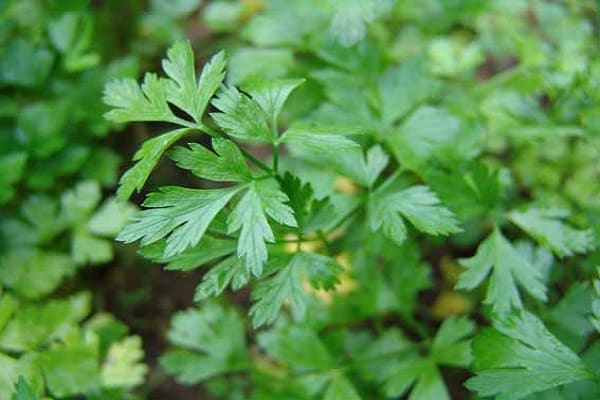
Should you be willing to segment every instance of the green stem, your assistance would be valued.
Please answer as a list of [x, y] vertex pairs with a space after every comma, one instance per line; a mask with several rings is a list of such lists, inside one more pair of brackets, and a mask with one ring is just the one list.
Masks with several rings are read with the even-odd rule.
[[[258, 167], [264, 171], [270, 173], [268, 174], [274, 175], [274, 171], [264, 163], [248, 152], [240, 146], [237, 146], [245, 157]], [[196, 128], [204, 132], [213, 137], [220, 137], [228, 140], [232, 140], [228, 136], [207, 126], [203, 124], [198, 126], [193, 126]]]
[[321, 240], [323, 242], [327, 255], [331, 256], [333, 253], [331, 246], [324, 233], [322, 230], [318, 230], [317, 233], [319, 240]]
[[274, 145], [273, 152], [273, 164], [272, 168], [275, 174], [279, 173], [278, 172], [279, 156], [279, 143], [275, 143]]
[[357, 213], [362, 207], [364, 203], [364, 200], [358, 203], [354, 208], [350, 210], [347, 214], [340, 218], [334, 226], [330, 228], [330, 231], [333, 231], [340, 227]]

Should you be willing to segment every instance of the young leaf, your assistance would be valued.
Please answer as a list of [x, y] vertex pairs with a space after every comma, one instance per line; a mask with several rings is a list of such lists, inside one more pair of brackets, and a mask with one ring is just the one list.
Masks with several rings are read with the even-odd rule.
[[199, 144], [193, 143], [189, 144], [189, 149], [178, 147], [169, 152], [169, 157], [175, 161], [180, 168], [187, 169], [196, 175], [202, 178], [217, 181], [225, 182], [229, 181], [244, 182], [251, 179], [251, 175], [247, 165], [241, 152], [237, 145], [228, 140], [219, 138], [212, 138], [212, 144], [216, 154]]
[[200, 77], [196, 82], [196, 71], [193, 52], [189, 41], [182, 41], [173, 45], [167, 52], [167, 59], [163, 59], [162, 66], [164, 71], [171, 79], [167, 87], [167, 96], [168, 100], [192, 117], [196, 123], [201, 124], [204, 112], [208, 103], [219, 87], [223, 80], [225, 75], [224, 69], [226, 64], [225, 53], [222, 51], [213, 56], [209, 62], [205, 64]]
[[512, 245], [502, 234], [499, 230], [495, 229], [490, 236], [479, 245], [477, 252], [474, 257], [459, 260], [467, 269], [460, 276], [456, 286], [457, 289], [472, 289], [480, 285], [485, 278], [490, 274], [490, 281], [487, 291], [487, 296], [484, 302], [492, 305], [494, 311], [502, 315], [506, 314], [512, 309], [522, 309], [523, 307], [517, 286], [517, 283], [531, 295], [541, 301], [546, 301], [546, 288], [542, 279], [541, 272], [533, 267]]
[[570, 227], [560, 220], [569, 216], [568, 211], [559, 209], [542, 209], [530, 208], [524, 212], [514, 211], [510, 213], [511, 220], [540, 243], [541, 245], [549, 247], [558, 257], [571, 256], [577, 253], [584, 253], [594, 248], [594, 240], [592, 230], [578, 230]]
[[275, 238], [267, 219], [267, 215], [279, 223], [292, 227], [296, 227], [297, 223], [294, 217], [292, 209], [284, 203], [288, 201], [287, 196], [280, 190], [276, 181], [272, 179], [253, 181], [244, 195], [228, 218], [228, 235], [241, 230], [238, 242], [238, 257], [243, 259], [246, 266], [250, 272], [256, 276], [261, 276], [264, 263], [267, 259], [267, 251], [266, 242], [274, 242]]
[[343, 269], [334, 261], [328, 257], [313, 253], [296, 253], [274, 276], [257, 284], [252, 293], [252, 298], [256, 301], [249, 312], [253, 319], [253, 324], [255, 328], [275, 321], [284, 302], [288, 302], [294, 315], [300, 320], [304, 320], [306, 308], [307, 295], [303, 287], [302, 277], [306, 277], [314, 288], [332, 289], [339, 282], [337, 276]]
[[549, 332], [538, 318], [525, 310], [518, 314], [514, 314], [504, 319], [495, 320], [494, 329], [485, 329], [473, 340], [473, 351], [477, 375], [467, 381], [466, 386], [481, 396], [495, 396], [499, 400], [517, 400], [532, 394], [580, 380], [598, 378], [584, 364], [578, 356]]
[[216, 304], [208, 303], [201, 309], [190, 309], [178, 313], [173, 317], [167, 337], [171, 343], [180, 349], [170, 350], [161, 357], [160, 364], [169, 374], [174, 374], [179, 382], [190, 384], [194, 384], [220, 374], [237, 371], [244, 369], [247, 361], [245, 331], [243, 322], [235, 311]]
[[246, 86], [245, 88], [252, 98], [255, 101], [259, 104], [265, 113], [269, 116], [271, 123], [275, 124], [277, 123], [279, 114], [285, 102], [291, 93], [300, 85], [306, 81], [303, 79], [283, 79], [281, 80], [277, 80], [254, 82]]
[[248, 283], [250, 276], [249, 272], [245, 265], [239, 261], [238, 257], [228, 257], [217, 265], [204, 275], [201, 283], [197, 286], [194, 297], [194, 301], [198, 302], [209, 298], [219, 296], [229, 285], [234, 290], [240, 289]]
[[314, 130], [309, 127], [300, 126], [296, 126], [290, 128], [282, 134], [280, 141], [291, 146], [294, 153], [300, 156], [305, 155], [309, 157], [318, 157], [329, 161], [337, 156], [346, 152], [361, 152], [360, 145], [344, 136], [336, 134], [324, 133]]
[[114, 109], [105, 114], [106, 118], [118, 123], [137, 121], [163, 121], [176, 123], [177, 119], [168, 106], [166, 89], [168, 80], [162, 78], [158, 78], [155, 74], [147, 73], [141, 86], [133, 79], [127, 78], [110, 82], [105, 86], [103, 101]]
[[108, 387], [123, 387], [130, 388], [144, 383], [144, 377], [148, 371], [148, 367], [143, 362], [143, 352], [141, 339], [137, 336], [130, 336], [119, 342], [113, 343], [109, 349], [106, 359], [101, 369], [101, 378], [103, 386]]
[[143, 204], [147, 209], [139, 212], [118, 236], [117, 240], [129, 243], [141, 239], [141, 245], [151, 244], [168, 235], [164, 252], [164, 257], [170, 257], [181, 253], [188, 248], [197, 245], [212, 221], [231, 199], [241, 188], [237, 186], [228, 188], [202, 190], [172, 186], [170, 187], [163, 187], [157, 192], [151, 193]]
[[171, 131], [146, 141], [133, 157], [133, 161], [137, 161], [135, 165], [128, 170], [121, 178], [117, 192], [117, 197], [121, 200], [127, 200], [135, 190], [140, 191], [144, 185], [150, 174], [158, 162], [163, 153], [178, 140], [190, 132], [188, 129], [184, 128]]
[[400, 245], [406, 238], [407, 231], [402, 217], [407, 219], [419, 230], [432, 235], [446, 235], [461, 231], [454, 215], [451, 211], [441, 205], [436, 195], [426, 186], [414, 186], [401, 191], [389, 194], [381, 192], [375, 192], [371, 197], [368, 204], [370, 228], [374, 231], [381, 229], [385, 235]]
[[312, 231], [316, 231], [324, 228], [335, 220], [336, 215], [335, 210], [328, 197], [319, 200], [315, 199], [313, 189], [310, 183], [303, 184], [301, 180], [297, 177], [288, 172], [283, 176], [282, 189], [290, 197], [289, 204], [294, 212], [294, 216], [298, 224], [299, 228], [302, 232]]
[[23, 376], [21, 375], [16, 385], [16, 392], [12, 395], [11, 400], [39, 400], [38, 396], [27, 382]]
[[257, 103], [245, 94], [241, 93], [233, 86], [224, 86], [212, 103], [221, 112], [211, 113], [211, 116], [217, 124], [222, 129], [231, 136], [238, 139], [256, 142], [264, 142], [271, 143], [276, 139], [270, 129], [265, 117], [265, 113]]

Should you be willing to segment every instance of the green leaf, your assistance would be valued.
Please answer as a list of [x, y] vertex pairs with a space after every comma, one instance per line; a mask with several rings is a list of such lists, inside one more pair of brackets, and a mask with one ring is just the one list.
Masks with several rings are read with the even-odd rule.
[[209, 298], [219, 296], [229, 285], [233, 290], [237, 290], [244, 286], [248, 283], [250, 276], [249, 272], [245, 265], [239, 261], [238, 257], [228, 257], [217, 265], [204, 275], [201, 283], [197, 286], [194, 297], [194, 301], [198, 302]]
[[21, 375], [16, 385], [16, 392], [12, 395], [11, 400], [39, 400], [39, 397], [29, 385], [23, 376]]
[[170, 257], [181, 253], [190, 247], [196, 246], [215, 217], [241, 188], [237, 186], [228, 188], [203, 190], [171, 186], [162, 188], [157, 192], [151, 193], [143, 204], [147, 209], [137, 213], [132, 222], [124, 228], [116, 239], [128, 243], [141, 239], [141, 245], [151, 244], [167, 236], [164, 257]]
[[399, 66], [388, 69], [379, 79], [378, 86], [381, 103], [380, 107], [383, 121], [388, 124], [392, 124], [412, 110], [416, 106], [422, 103], [432, 97], [440, 86], [438, 82], [427, 73], [425, 63], [419, 59], [413, 58], [402, 62]]
[[136, 211], [135, 207], [129, 203], [120, 201], [115, 198], [109, 198], [94, 214], [88, 221], [88, 228], [90, 233], [106, 237], [115, 237], [123, 228]]
[[419, 185], [395, 193], [375, 192], [371, 197], [368, 204], [369, 220], [370, 227], [374, 231], [381, 229], [385, 236], [400, 244], [406, 239], [407, 231], [403, 218], [407, 219], [419, 230], [432, 235], [446, 235], [462, 231], [453, 213], [445, 207], [441, 206], [438, 198], [428, 187]]
[[473, 350], [477, 375], [467, 381], [466, 386], [481, 396], [495, 396], [499, 400], [515, 400], [559, 386], [586, 379], [598, 379], [593, 375], [576, 354], [563, 344], [547, 330], [539, 319], [529, 312], [522, 312], [494, 322], [494, 329], [485, 329], [473, 340]]
[[191, 116], [198, 124], [202, 124], [202, 119], [206, 106], [221, 84], [225, 75], [224, 69], [226, 64], [225, 53], [222, 51], [218, 53], [205, 65], [198, 81], [196, 83], [196, 76], [193, 51], [189, 41], [182, 41], [173, 45], [167, 52], [167, 59], [163, 60], [162, 65], [163, 69], [172, 81], [167, 85], [167, 96], [168, 100]]
[[85, 231], [79, 230], [73, 234], [71, 245], [71, 256], [74, 262], [80, 265], [87, 264], [100, 264], [110, 261], [113, 257], [113, 250], [111, 241], [95, 237]]
[[523, 307], [517, 286], [518, 284], [535, 298], [542, 301], [546, 301], [546, 288], [542, 279], [541, 271], [534, 268], [513, 246], [502, 234], [499, 230], [495, 229], [490, 236], [480, 244], [475, 255], [471, 258], [459, 260], [461, 264], [467, 268], [460, 276], [456, 286], [457, 289], [466, 289], [470, 290], [480, 285], [485, 278], [490, 274], [490, 281], [484, 302], [492, 305], [493, 310], [502, 315], [506, 314], [512, 309], [522, 309]]
[[65, 279], [73, 275], [77, 269], [73, 259], [66, 254], [32, 249], [23, 248], [10, 251], [0, 256], [0, 282], [4, 286], [12, 289], [20, 295], [29, 299], [35, 299], [49, 294], [55, 290]]
[[305, 319], [307, 295], [303, 287], [303, 276], [315, 288], [332, 289], [339, 282], [336, 276], [344, 270], [331, 258], [314, 253], [303, 253], [297, 253], [272, 277], [257, 284], [252, 293], [252, 297], [255, 302], [249, 311], [255, 328], [275, 321], [284, 302], [288, 303], [297, 320]]
[[170, 350], [160, 358], [160, 364], [169, 374], [174, 374], [179, 382], [190, 384], [194, 384], [220, 374], [238, 371], [245, 369], [247, 359], [246, 348], [245, 329], [242, 321], [235, 311], [209, 302], [201, 309], [191, 309], [177, 313], [172, 319], [171, 326], [167, 336], [171, 344], [181, 349]]
[[268, 331], [258, 334], [258, 344], [265, 350], [268, 355], [286, 365], [295, 371], [327, 371], [335, 366], [335, 361], [327, 348], [323, 342], [314, 331], [307, 326], [303, 325], [283, 325]]
[[0, 334], [0, 348], [7, 350], [19, 352], [36, 349], [56, 340], [60, 341], [65, 335], [76, 323], [81, 321], [89, 313], [91, 305], [91, 297], [85, 293], [80, 293], [61, 300], [48, 300], [41, 304], [24, 304], [19, 306], [19, 312], [14, 314]]
[[365, 186], [371, 186], [388, 161], [388, 157], [379, 146], [372, 147], [367, 154], [367, 160], [365, 161], [362, 148], [359, 144], [341, 135], [323, 132], [321, 128], [301, 125], [296, 125], [288, 129], [281, 137], [281, 142], [288, 145], [292, 154], [297, 157], [331, 168], [349, 177]]
[[386, 167], [388, 165], [389, 159], [388, 155], [384, 151], [382, 147], [378, 145], [371, 147], [367, 152], [365, 162], [366, 178], [366, 182], [371, 188], [381, 173]]
[[461, 121], [455, 116], [444, 109], [427, 106], [421, 106], [407, 118], [401, 126], [388, 138], [389, 142], [398, 161], [410, 168], [417, 169], [425, 161], [435, 154], [439, 149], [452, 144], [461, 132]]
[[360, 152], [361, 148], [359, 144], [341, 135], [335, 134], [325, 133], [307, 126], [298, 125], [290, 128], [281, 136], [280, 142], [285, 143], [292, 147], [293, 154], [300, 156], [318, 157], [322, 159], [329, 160], [346, 152]]
[[143, 187], [150, 174], [158, 162], [163, 153], [178, 140], [190, 132], [185, 128], [172, 131], [153, 138], [145, 142], [139, 150], [134, 155], [133, 160], [138, 162], [121, 177], [119, 184], [119, 188], [117, 192], [117, 197], [121, 200], [126, 200], [131, 196], [134, 191], [140, 191]]
[[327, 389], [324, 395], [323, 400], [361, 400], [361, 397], [351, 383], [348, 378], [341, 374], [339, 374], [332, 380]]
[[181, 147], [177, 147], [169, 152], [169, 157], [175, 161], [180, 168], [187, 169], [199, 177], [215, 181], [226, 182], [230, 181], [239, 182], [244, 182], [251, 179], [251, 175], [243, 155], [237, 145], [227, 139], [213, 138], [211, 143], [216, 154], [199, 144], [191, 143], [188, 149]]
[[468, 367], [471, 363], [472, 359], [470, 345], [470, 341], [464, 339], [475, 332], [475, 324], [467, 318], [461, 317], [452, 317], [445, 320], [437, 332], [432, 344], [430, 356], [437, 364], [449, 365], [453, 366]]
[[284, 203], [288, 201], [287, 195], [280, 190], [277, 182], [273, 179], [253, 181], [228, 218], [228, 235], [240, 231], [237, 254], [244, 262], [249, 271], [256, 276], [260, 276], [265, 262], [268, 256], [266, 242], [275, 242], [275, 237], [267, 219], [267, 215], [274, 219], [278, 223], [292, 227], [296, 227], [297, 223], [294, 217], [292, 209]]
[[97, 182], [91, 181], [84, 181], [79, 183], [72, 189], [63, 193], [61, 197], [61, 211], [65, 220], [75, 225], [82, 221], [85, 221], [97, 206], [100, 201], [102, 196], [100, 187]]
[[125, 78], [110, 82], [105, 86], [103, 101], [114, 109], [105, 114], [106, 118], [115, 122], [152, 121], [160, 121], [178, 123], [177, 118], [171, 111], [167, 102], [167, 87], [169, 81], [163, 78], [158, 78], [155, 74], [147, 73], [144, 78], [144, 83], [140, 86], [133, 78]]
[[165, 270], [174, 270], [189, 271], [200, 267], [216, 259], [235, 252], [237, 245], [235, 241], [223, 239], [217, 239], [204, 235], [197, 245], [188, 248], [180, 254], [167, 257], [164, 256], [165, 246], [164, 240], [141, 248], [140, 252], [144, 257], [148, 258], [157, 263], [166, 263]]
[[288, 172], [286, 172], [283, 178], [282, 185], [282, 189], [290, 198], [289, 204], [293, 211], [299, 227], [302, 232], [316, 231], [324, 228], [332, 223], [336, 217], [335, 209], [328, 198], [316, 199], [311, 183], [304, 183], [297, 177]]
[[279, 114], [286, 100], [293, 91], [305, 81], [304, 79], [283, 79], [281, 80], [274, 80], [255, 82], [245, 85], [244, 89], [251, 95], [252, 99], [260, 105], [263, 110], [269, 117], [272, 124], [277, 124]]
[[549, 247], [558, 257], [571, 256], [578, 253], [584, 253], [591, 250], [595, 247], [592, 230], [578, 230], [570, 227], [561, 221], [563, 219], [569, 216], [569, 212], [561, 209], [544, 209], [530, 208], [523, 212], [514, 211], [510, 213], [511, 220], [540, 243], [541, 245]]
[[17, 152], [0, 155], [0, 170], [4, 171], [0, 179], [0, 205], [10, 200], [14, 194], [14, 190], [11, 186], [20, 180], [27, 160], [27, 153]]
[[420, 400], [437, 399], [450, 399], [448, 391], [439, 370], [438, 365], [444, 365], [466, 367], [471, 363], [470, 341], [465, 338], [474, 332], [474, 324], [466, 318], [452, 318], [444, 321], [433, 341], [428, 358], [420, 356], [416, 348], [406, 348], [406, 344], [396, 338], [394, 346], [398, 351], [405, 351], [410, 349], [409, 353], [403, 355], [383, 368], [379, 377], [384, 383], [384, 391], [388, 397], [400, 397], [412, 387], [410, 399]]
[[226, 133], [235, 138], [248, 141], [271, 143], [276, 139], [267, 122], [266, 115], [259, 104], [246, 95], [239, 92], [234, 86], [224, 86], [212, 103], [220, 112], [210, 114], [219, 127], [221, 127]]
[[101, 378], [103, 386], [108, 387], [117, 387], [130, 388], [144, 383], [144, 377], [148, 371], [148, 367], [143, 362], [143, 352], [141, 339], [137, 336], [130, 336], [119, 342], [113, 343], [109, 349], [105, 360], [101, 368]]
[[99, 370], [97, 363], [97, 350], [91, 344], [79, 344], [72, 346], [55, 348], [42, 353], [38, 359], [39, 364], [44, 374], [47, 386], [52, 395], [59, 398], [83, 394], [97, 389], [100, 385]]
[[0, 57], [0, 81], [6, 84], [11, 85], [27, 87], [33, 87], [42, 84], [48, 77], [51, 71], [54, 60], [54, 54], [48, 49], [44, 47], [37, 47], [22, 35], [11, 40], [3, 45], [2, 57]]
[[331, 33], [339, 40], [340, 44], [347, 47], [356, 44], [364, 38], [366, 31], [367, 24], [371, 22], [377, 15], [381, 11], [386, 8], [385, 2], [379, 2], [372, 0], [349, 0], [345, 1], [337, 1], [333, 3], [335, 5], [334, 14], [331, 22], [330, 29]]

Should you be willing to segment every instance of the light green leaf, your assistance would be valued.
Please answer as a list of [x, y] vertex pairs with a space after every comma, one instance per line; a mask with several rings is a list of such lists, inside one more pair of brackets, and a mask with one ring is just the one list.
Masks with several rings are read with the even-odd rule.
[[119, 342], [113, 343], [109, 349], [105, 360], [101, 368], [101, 378], [103, 386], [108, 387], [115, 387], [130, 388], [144, 383], [144, 377], [148, 371], [148, 367], [143, 362], [143, 352], [141, 339], [137, 336], [130, 336]]
[[238, 139], [256, 142], [272, 142], [276, 139], [267, 122], [265, 113], [257, 103], [245, 94], [241, 93], [233, 86], [224, 86], [212, 103], [220, 112], [210, 114], [219, 127], [231, 136]]
[[148, 208], [136, 214], [132, 222], [118, 235], [117, 240], [129, 243], [141, 239], [141, 245], [151, 244], [167, 236], [164, 257], [170, 257], [181, 253], [188, 248], [197, 245], [208, 227], [215, 217], [241, 188], [235, 187], [203, 190], [172, 186], [161, 188], [158, 192], [150, 193], [143, 205]]
[[71, 255], [74, 262], [80, 265], [87, 264], [100, 264], [110, 261], [113, 257], [113, 250], [111, 241], [95, 237], [85, 231], [79, 230], [74, 233], [71, 242]]
[[267, 242], [274, 242], [275, 238], [267, 219], [267, 215], [281, 224], [293, 227], [297, 226], [292, 209], [286, 204], [288, 197], [280, 190], [276, 181], [272, 179], [253, 181], [248, 190], [240, 200], [228, 219], [228, 233], [232, 234], [240, 230], [237, 255], [242, 258], [249, 271], [256, 276], [261, 276], [263, 265], [267, 259]]
[[546, 289], [540, 271], [532, 266], [513, 246], [497, 229], [479, 245], [476, 255], [470, 258], [458, 260], [467, 268], [460, 276], [456, 286], [457, 289], [466, 289], [470, 290], [480, 285], [485, 278], [490, 274], [490, 281], [484, 302], [492, 305], [493, 310], [501, 315], [508, 313], [512, 309], [523, 309], [517, 283], [532, 296], [542, 301], [546, 301]]
[[190, 384], [194, 384], [220, 374], [244, 370], [247, 360], [245, 330], [242, 320], [234, 310], [224, 308], [218, 304], [208, 303], [201, 309], [191, 309], [177, 313], [172, 320], [171, 327], [167, 335], [170, 343], [181, 348], [169, 351], [161, 357], [160, 362], [162, 367], [170, 374], [174, 374], [179, 382]]
[[222, 261], [203, 276], [202, 282], [197, 286], [194, 297], [194, 301], [198, 302], [209, 298], [219, 296], [229, 285], [234, 290], [240, 289], [248, 283], [250, 276], [249, 272], [245, 265], [239, 261], [238, 257], [229, 257]]
[[304, 371], [308, 370], [315, 371], [328, 371], [335, 366], [335, 361], [326, 346], [316, 333], [309, 327], [305, 325], [295, 324], [287, 324], [259, 334], [258, 339], [258, 344], [268, 355], [286, 365], [291, 369], [297, 371]]
[[395, 193], [376, 192], [371, 196], [368, 206], [370, 227], [374, 231], [382, 229], [384, 235], [400, 244], [405, 240], [407, 233], [403, 218], [407, 219], [419, 230], [432, 235], [446, 235], [462, 231], [453, 213], [445, 207], [441, 206], [438, 197], [426, 186], [418, 185]]
[[367, 24], [373, 20], [382, 6], [385, 8], [384, 1], [379, 2], [372, 0], [348, 0], [334, 2], [335, 5], [334, 12], [330, 27], [331, 32], [339, 41], [342, 45], [347, 47], [355, 44], [362, 40], [365, 35]]
[[221, 84], [225, 75], [224, 71], [226, 63], [224, 51], [218, 53], [205, 65], [198, 81], [196, 83], [196, 76], [193, 51], [189, 41], [182, 41], [173, 45], [167, 52], [167, 59], [163, 60], [162, 65], [164, 71], [171, 79], [167, 86], [167, 96], [168, 100], [191, 116], [198, 124], [202, 124], [202, 119], [206, 106]]
[[135, 207], [129, 203], [117, 200], [116, 198], [109, 198], [94, 214], [88, 221], [88, 228], [90, 233], [106, 237], [115, 237], [123, 228], [136, 211]]
[[481, 396], [494, 396], [499, 400], [515, 400], [562, 385], [586, 379], [599, 379], [584, 364], [578, 356], [550, 333], [539, 319], [529, 312], [523, 311], [519, 314], [514, 314], [504, 319], [494, 320], [494, 329], [485, 329], [473, 340], [473, 350], [477, 375], [467, 381], [466, 386]]
[[119, 184], [119, 188], [117, 192], [117, 197], [121, 200], [126, 200], [131, 196], [134, 191], [140, 191], [144, 185], [150, 174], [158, 162], [163, 153], [178, 140], [190, 132], [185, 128], [171, 131], [146, 141], [133, 157], [133, 161], [137, 161], [135, 165], [128, 170], [121, 178]]
[[65, 279], [73, 275], [77, 269], [73, 259], [66, 254], [24, 248], [10, 251], [0, 256], [0, 282], [4, 286], [12, 289], [20, 295], [26, 298], [33, 299], [47, 295], [54, 291]]
[[303, 79], [283, 79], [281, 80], [274, 80], [255, 82], [245, 86], [244, 89], [251, 95], [252, 99], [258, 103], [266, 114], [268, 115], [272, 124], [277, 124], [279, 114], [285, 102], [291, 93], [300, 85], [306, 81]]
[[392, 124], [409, 112], [416, 106], [422, 103], [433, 96], [439, 87], [439, 83], [427, 74], [425, 63], [418, 59], [408, 59], [396, 67], [388, 69], [380, 78], [378, 87], [381, 104], [381, 110], [383, 121], [388, 124]]
[[211, 180], [224, 182], [229, 181], [244, 182], [251, 179], [251, 175], [244, 158], [238, 146], [229, 140], [217, 138], [213, 138], [211, 143], [216, 154], [200, 144], [190, 143], [189, 148], [177, 147], [169, 153], [169, 157], [175, 161], [180, 168], [187, 169], [199, 177]]
[[61, 339], [76, 323], [81, 321], [90, 312], [91, 304], [91, 297], [86, 293], [81, 293], [59, 300], [48, 300], [41, 304], [24, 304], [19, 306], [19, 312], [14, 314], [0, 334], [0, 348], [12, 351], [22, 352], [28, 350], [33, 350], [47, 345], [52, 341]]
[[38, 361], [44, 375], [48, 389], [52, 395], [59, 398], [64, 397], [84, 394], [98, 389], [100, 382], [99, 370], [97, 362], [97, 351], [92, 344], [78, 344], [73, 346], [55, 348], [44, 352], [40, 354]]
[[339, 282], [337, 276], [343, 269], [333, 260], [328, 257], [313, 253], [296, 253], [274, 276], [259, 283], [255, 286], [251, 297], [256, 301], [249, 311], [255, 328], [275, 321], [284, 302], [288, 302], [296, 319], [301, 320], [305, 318], [307, 295], [303, 287], [303, 277], [305, 277], [314, 288], [332, 289]]
[[550, 248], [558, 257], [571, 256], [578, 253], [582, 254], [595, 248], [592, 230], [579, 230], [571, 228], [561, 220], [569, 216], [569, 212], [561, 209], [544, 209], [530, 208], [523, 212], [517, 211], [510, 212], [510, 219], [522, 229], [530, 235], [542, 245]]
[[365, 169], [366, 171], [366, 182], [371, 188], [381, 173], [385, 168], [388, 165], [389, 159], [388, 155], [386, 154], [381, 146], [377, 145], [369, 149], [366, 155]]
[[461, 121], [455, 116], [444, 109], [430, 106], [421, 106], [407, 118], [401, 126], [388, 139], [395, 155], [399, 162], [411, 168], [418, 168], [422, 162], [433, 156], [436, 151], [445, 146], [449, 146], [461, 132]]
[[287, 130], [281, 137], [280, 141], [291, 146], [294, 154], [301, 156], [317, 157], [328, 160], [346, 152], [360, 152], [361, 148], [359, 144], [341, 135], [327, 133], [312, 129], [307, 126], [294, 126]]
[[144, 83], [140, 86], [133, 78], [125, 78], [110, 82], [105, 86], [103, 101], [114, 109], [105, 114], [106, 118], [115, 122], [150, 121], [160, 121], [177, 123], [177, 119], [170, 109], [167, 102], [167, 90], [168, 80], [162, 78], [158, 78], [155, 74], [147, 73], [144, 78]]

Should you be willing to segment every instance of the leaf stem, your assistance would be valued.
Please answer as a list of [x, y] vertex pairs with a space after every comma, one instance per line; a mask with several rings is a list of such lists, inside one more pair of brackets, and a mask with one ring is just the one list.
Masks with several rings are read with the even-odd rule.
[[279, 158], [279, 143], [275, 143], [273, 149], [273, 164], [272, 168], [275, 174], [279, 173], [278, 172]]
[[[238, 145], [238, 147], [244, 156], [245, 157], [258, 167], [266, 172], [270, 173], [271, 175], [275, 175], [273, 169], [268, 166], [243, 148], [243, 147]], [[203, 124], [194, 127], [204, 132], [213, 137], [220, 137], [228, 140], [232, 140], [228, 136], [221, 132], [215, 130]]]
[[352, 208], [349, 212], [338, 220], [338, 221], [328, 230], [333, 231], [340, 227], [351, 218], [361, 209], [364, 204], [364, 201], [360, 201], [356, 206]]

